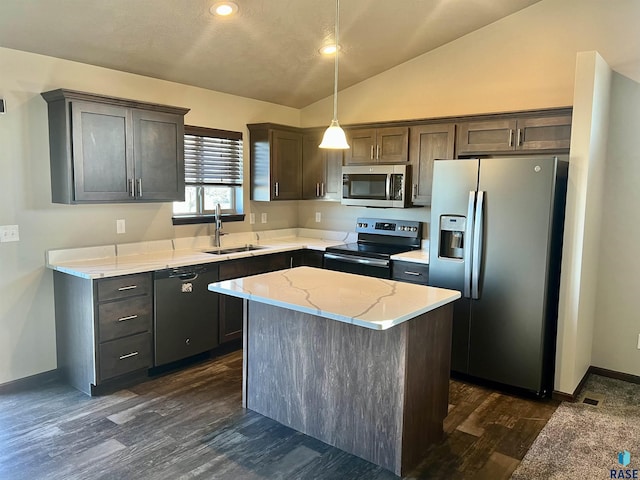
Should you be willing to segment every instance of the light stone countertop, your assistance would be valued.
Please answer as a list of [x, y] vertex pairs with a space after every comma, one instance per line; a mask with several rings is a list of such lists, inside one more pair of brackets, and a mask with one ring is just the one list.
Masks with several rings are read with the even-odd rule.
[[355, 240], [355, 234], [342, 232], [318, 231], [307, 229], [289, 229], [281, 231], [251, 232], [233, 234], [223, 237], [222, 248], [247, 245], [258, 245], [263, 248], [258, 250], [220, 255], [214, 255], [205, 252], [216, 248], [211, 246], [209, 236], [182, 238], [128, 244], [52, 250], [46, 252], [46, 266], [53, 270], [88, 279], [97, 279], [202, 264], [296, 250], [304, 248], [323, 251], [329, 246], [337, 245]]
[[404, 261], [429, 265], [429, 249], [420, 249], [398, 254], [392, 255], [391, 258], [393, 260]]
[[[46, 266], [53, 270], [87, 279], [96, 279], [175, 268], [296, 250], [305, 248], [314, 250], [323, 251], [328, 247], [357, 241], [357, 234], [350, 232], [327, 231], [301, 228], [268, 231], [232, 233], [222, 237], [222, 248], [249, 245], [257, 245], [263, 248], [258, 250], [219, 255], [204, 253], [213, 249], [210, 236], [189, 237], [124, 244], [50, 250], [46, 252]], [[400, 260], [428, 264], [428, 248], [391, 256], [392, 260]]]
[[218, 282], [209, 285], [209, 290], [216, 292], [306, 313], [377, 330], [387, 329], [460, 298], [460, 292], [456, 291], [321, 269], [310, 267], [296, 267], [296, 268]]

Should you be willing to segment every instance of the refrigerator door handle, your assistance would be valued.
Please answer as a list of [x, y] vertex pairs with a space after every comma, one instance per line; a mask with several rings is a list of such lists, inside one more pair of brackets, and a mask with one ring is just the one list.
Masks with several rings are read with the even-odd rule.
[[483, 248], [483, 227], [484, 205], [484, 191], [478, 191], [474, 222], [473, 249], [471, 284], [471, 299], [479, 299], [479, 283], [481, 263]]
[[[467, 241], [467, 243], [464, 247], [464, 288], [462, 293], [464, 298], [470, 298], [471, 294], [472, 255], [472, 250], [473, 241]], [[470, 191], [469, 193], [467, 217], [467, 225], [465, 235], [467, 239], [471, 240], [473, 231], [473, 221], [476, 197], [476, 191]]]

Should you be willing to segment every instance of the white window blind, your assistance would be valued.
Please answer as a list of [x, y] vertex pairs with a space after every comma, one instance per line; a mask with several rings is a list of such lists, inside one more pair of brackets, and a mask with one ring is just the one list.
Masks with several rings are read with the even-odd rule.
[[209, 185], [242, 186], [242, 160], [243, 154], [242, 133], [230, 131], [191, 126], [185, 126], [184, 145], [185, 175], [185, 184], [190, 185]]

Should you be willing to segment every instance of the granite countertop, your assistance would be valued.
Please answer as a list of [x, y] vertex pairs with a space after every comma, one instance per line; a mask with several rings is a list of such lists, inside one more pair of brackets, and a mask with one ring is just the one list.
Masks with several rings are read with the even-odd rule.
[[378, 330], [387, 329], [460, 298], [460, 292], [456, 291], [321, 269], [310, 267], [297, 267], [290, 269], [213, 283], [209, 285], [209, 290], [216, 292], [289, 309]]

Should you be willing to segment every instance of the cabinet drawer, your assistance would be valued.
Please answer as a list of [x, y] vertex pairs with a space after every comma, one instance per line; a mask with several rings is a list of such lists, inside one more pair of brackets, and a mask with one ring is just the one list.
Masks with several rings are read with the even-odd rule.
[[150, 294], [151, 290], [152, 278], [150, 273], [129, 275], [99, 280], [97, 285], [99, 302], [124, 298], [140, 295]]
[[131, 335], [137, 333], [146, 332], [151, 330], [152, 315], [152, 305], [150, 296], [146, 295], [123, 300], [100, 304], [98, 308], [99, 332], [99, 341], [103, 342]]
[[151, 333], [142, 333], [104, 343], [99, 346], [100, 379], [101, 381], [140, 369], [152, 367], [152, 356]]
[[410, 262], [398, 261], [393, 261], [392, 268], [392, 279], [395, 280], [427, 285], [428, 279], [428, 265]]

